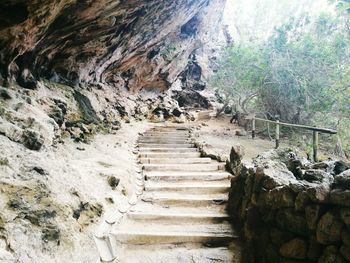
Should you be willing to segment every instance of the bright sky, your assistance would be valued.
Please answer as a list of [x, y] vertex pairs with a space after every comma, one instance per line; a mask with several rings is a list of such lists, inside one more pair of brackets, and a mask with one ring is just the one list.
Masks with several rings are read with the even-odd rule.
[[228, 0], [224, 17], [225, 24], [227, 24], [232, 35], [236, 42], [248, 40], [252, 37], [257, 40], [265, 40], [273, 31], [274, 27], [278, 26], [283, 23], [289, 20], [290, 17], [299, 15], [303, 13], [308, 13], [312, 16], [315, 16], [323, 12], [328, 11], [332, 12], [333, 8], [329, 5], [328, 0]]

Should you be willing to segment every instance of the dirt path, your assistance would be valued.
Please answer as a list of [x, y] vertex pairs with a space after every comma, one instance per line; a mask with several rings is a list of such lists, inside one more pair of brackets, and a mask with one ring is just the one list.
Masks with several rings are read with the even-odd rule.
[[[219, 155], [228, 155], [232, 146], [239, 144], [243, 146], [245, 154], [244, 157], [243, 162], [248, 163], [255, 157], [263, 152], [274, 148], [274, 142], [257, 138], [253, 141], [249, 133], [243, 136], [237, 136], [235, 131], [243, 131], [243, 128], [238, 126], [234, 124], [231, 124], [228, 117], [222, 117], [220, 118], [215, 118], [208, 120], [203, 120], [194, 124], [194, 129], [198, 137], [198, 141], [206, 145], [213, 151]], [[281, 146], [285, 146], [284, 144]]]

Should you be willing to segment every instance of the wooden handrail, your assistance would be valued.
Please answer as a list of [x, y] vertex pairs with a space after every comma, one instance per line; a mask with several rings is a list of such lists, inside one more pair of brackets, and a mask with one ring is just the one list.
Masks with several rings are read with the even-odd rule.
[[313, 158], [316, 163], [318, 160], [318, 149], [319, 133], [333, 134], [337, 134], [337, 130], [323, 128], [315, 127], [304, 125], [295, 124], [280, 122], [279, 120], [275, 121], [268, 120], [260, 118], [252, 117], [247, 116], [249, 117], [246, 117], [247, 120], [252, 120], [252, 137], [254, 140], [256, 133], [256, 126], [255, 122], [258, 120], [263, 122], [272, 123], [276, 125], [276, 140], [275, 138], [276, 146], [276, 150], [279, 146], [280, 136], [280, 125], [290, 127], [299, 128], [313, 131]]
[[[279, 125], [291, 127], [306, 129], [308, 130], [315, 131], [323, 133], [332, 134], [337, 134], [337, 131], [332, 129], [322, 128], [310, 126], [304, 125], [295, 124], [279, 122]], [[276, 121], [268, 120], [260, 118], [252, 117], [248, 117], [245, 119], [253, 119], [261, 121], [270, 123], [277, 124], [277, 122]]]

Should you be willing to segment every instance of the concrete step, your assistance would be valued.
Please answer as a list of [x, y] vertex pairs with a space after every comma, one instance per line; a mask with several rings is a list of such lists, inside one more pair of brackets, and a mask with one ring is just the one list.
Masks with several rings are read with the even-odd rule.
[[160, 144], [185, 144], [192, 143], [192, 141], [191, 140], [186, 138], [187, 139], [180, 139], [162, 138], [150, 138], [146, 139], [140, 139], [139, 138], [138, 143], [143, 143]]
[[155, 127], [148, 130], [149, 131], [179, 131], [177, 132], [185, 131], [189, 131], [189, 129], [185, 127]]
[[146, 172], [144, 173], [145, 179], [151, 181], [151, 180], [158, 181], [183, 181], [187, 182], [194, 181], [214, 181], [229, 180], [232, 176], [230, 173], [222, 171], [204, 172], [170, 172], [166, 171], [168, 172]]
[[159, 131], [155, 132], [147, 132], [143, 133], [143, 136], [173, 136], [177, 137], [182, 136], [188, 136], [191, 134], [188, 132], [174, 132], [162, 131]]
[[[201, 164], [199, 163], [204, 164], [209, 163], [211, 162], [211, 158], [193, 158], [183, 157], [181, 154], [181, 158], [141, 158], [139, 159], [140, 163], [145, 164]], [[179, 157], [179, 155], [176, 156]]]
[[[163, 152], [158, 153], [156, 152], [143, 152], [139, 154], [139, 158], [175, 158], [179, 157], [179, 153]], [[182, 153], [181, 156], [183, 158], [198, 158], [201, 156], [200, 152], [189, 152], [187, 153]]]
[[144, 143], [140, 143], [137, 145], [141, 148], [147, 147], [148, 148], [190, 148], [194, 147], [194, 144], [162, 144]]
[[123, 244], [120, 245], [121, 250], [117, 252], [118, 257], [121, 257], [120, 262], [135, 263], [195, 263], [212, 263], [216, 262], [227, 263], [227, 262], [234, 263], [241, 263], [240, 249], [235, 248], [236, 245], [231, 243], [238, 243], [235, 239], [235, 242], [230, 243], [230, 249], [226, 246], [228, 245], [211, 247], [196, 243], [197, 244], [190, 244], [188, 243], [171, 245], [167, 244], [147, 244], [147, 246], [143, 245]]
[[231, 227], [228, 223], [195, 225], [189, 224], [190, 225], [176, 224], [157, 224], [127, 223], [123, 228], [123, 224], [112, 231], [112, 235], [116, 238], [116, 240], [122, 243], [135, 244], [163, 244], [192, 243], [196, 243], [218, 245], [226, 244], [238, 238], [236, 234], [233, 232]]
[[163, 191], [174, 192], [183, 192], [189, 194], [200, 194], [223, 193], [228, 193], [230, 186], [230, 181], [226, 180], [228, 181], [216, 182], [162, 182], [146, 181], [145, 186], [145, 190], [150, 192], [152, 191], [165, 192]]
[[157, 222], [162, 223], [173, 223], [174, 220], [178, 224], [186, 224], [190, 223], [195, 224], [212, 224], [225, 222], [229, 220], [229, 217], [227, 213], [213, 212], [208, 212], [207, 209], [200, 211], [201, 210], [194, 212], [176, 209], [166, 209], [155, 209], [147, 211], [130, 211], [128, 214], [128, 218], [132, 220], [141, 220], [139, 221], [145, 220], [147, 221], [151, 219], [153, 223]]
[[142, 167], [144, 171], [195, 171], [199, 172], [204, 171], [211, 171], [224, 170], [226, 164], [224, 163], [210, 163], [206, 164], [180, 164], [182, 165], [176, 164], [143, 164]]
[[163, 141], [184, 141], [189, 140], [192, 138], [188, 136], [175, 136], [177, 137], [169, 136], [143, 136], [145, 137], [140, 137], [139, 136], [138, 141], [150, 141], [154, 140], [154, 141], [158, 140]]
[[198, 152], [198, 149], [194, 148], [160, 148], [141, 147], [140, 147], [139, 150], [139, 152], [164, 152], [177, 153], [194, 152]]
[[[188, 263], [195, 262], [208, 263], [216, 261], [225, 262], [240, 262], [240, 254], [232, 251], [232, 246], [238, 246], [239, 242], [238, 236], [232, 229], [227, 211], [227, 205], [231, 174], [224, 171], [225, 163], [214, 162], [209, 158], [200, 158], [201, 154], [192, 142], [191, 133], [186, 128], [175, 125], [171, 127], [157, 125], [138, 138], [138, 157], [142, 167], [145, 180], [142, 184], [144, 190], [137, 203], [122, 217], [118, 223], [113, 225], [110, 235], [116, 253], [122, 262], [179, 262]], [[173, 255], [174, 249], [179, 249], [183, 252], [178, 251]]]
[[142, 201], [147, 202], [164, 205], [185, 206], [195, 207], [198, 206], [204, 206], [219, 205], [226, 204], [228, 199], [228, 194], [187, 194], [175, 192], [155, 192], [149, 193], [151, 192], [145, 192], [141, 199]]
[[140, 200], [136, 205], [132, 207], [130, 211], [140, 211], [154, 213], [158, 212], [161, 213], [161, 212], [166, 213], [175, 213], [182, 214], [186, 213], [195, 214], [208, 214], [206, 213], [215, 214], [227, 214], [227, 211], [226, 206], [222, 205], [218, 205], [218, 204], [214, 202], [213, 204], [205, 206], [192, 206], [184, 205], [186, 206], [181, 206], [181, 204], [177, 206], [173, 205], [169, 206], [169, 205], [160, 204], [148, 202], [145, 202], [140, 199]]
[[176, 126], [164, 126], [162, 127], [155, 127], [148, 129], [151, 130], [165, 130], [180, 131], [187, 131], [190, 129], [186, 127]]

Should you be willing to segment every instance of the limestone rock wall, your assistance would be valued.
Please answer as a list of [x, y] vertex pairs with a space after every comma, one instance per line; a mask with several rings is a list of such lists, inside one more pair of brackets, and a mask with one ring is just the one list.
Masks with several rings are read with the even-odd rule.
[[320, 263], [337, 262], [350, 262], [350, 165], [339, 161], [311, 164], [297, 158], [293, 153], [286, 151], [271, 151], [257, 158], [253, 167], [247, 167], [241, 164], [238, 152], [233, 149], [229, 166], [236, 176], [232, 180], [229, 205], [230, 212], [234, 218], [235, 225], [240, 227], [242, 236], [246, 242], [243, 262], [316, 262]]
[[[126, 88], [133, 92], [143, 89], [154, 89], [166, 90], [186, 67], [190, 56], [197, 56], [200, 64], [204, 67], [204, 73], [208, 71], [207, 63], [211, 55], [211, 48], [216, 46], [221, 19], [226, 0], [210, 0], [142, 1], [104, 0], [98, 1], [84, 0], [26, 1], [20, 0], [16, 1], [6, 0], [0, 2], [0, 85], [16, 80], [21, 86], [31, 89], [35, 88], [35, 82], [39, 77], [70, 84], [85, 83], [102, 83]], [[203, 52], [209, 55], [202, 56]]]

